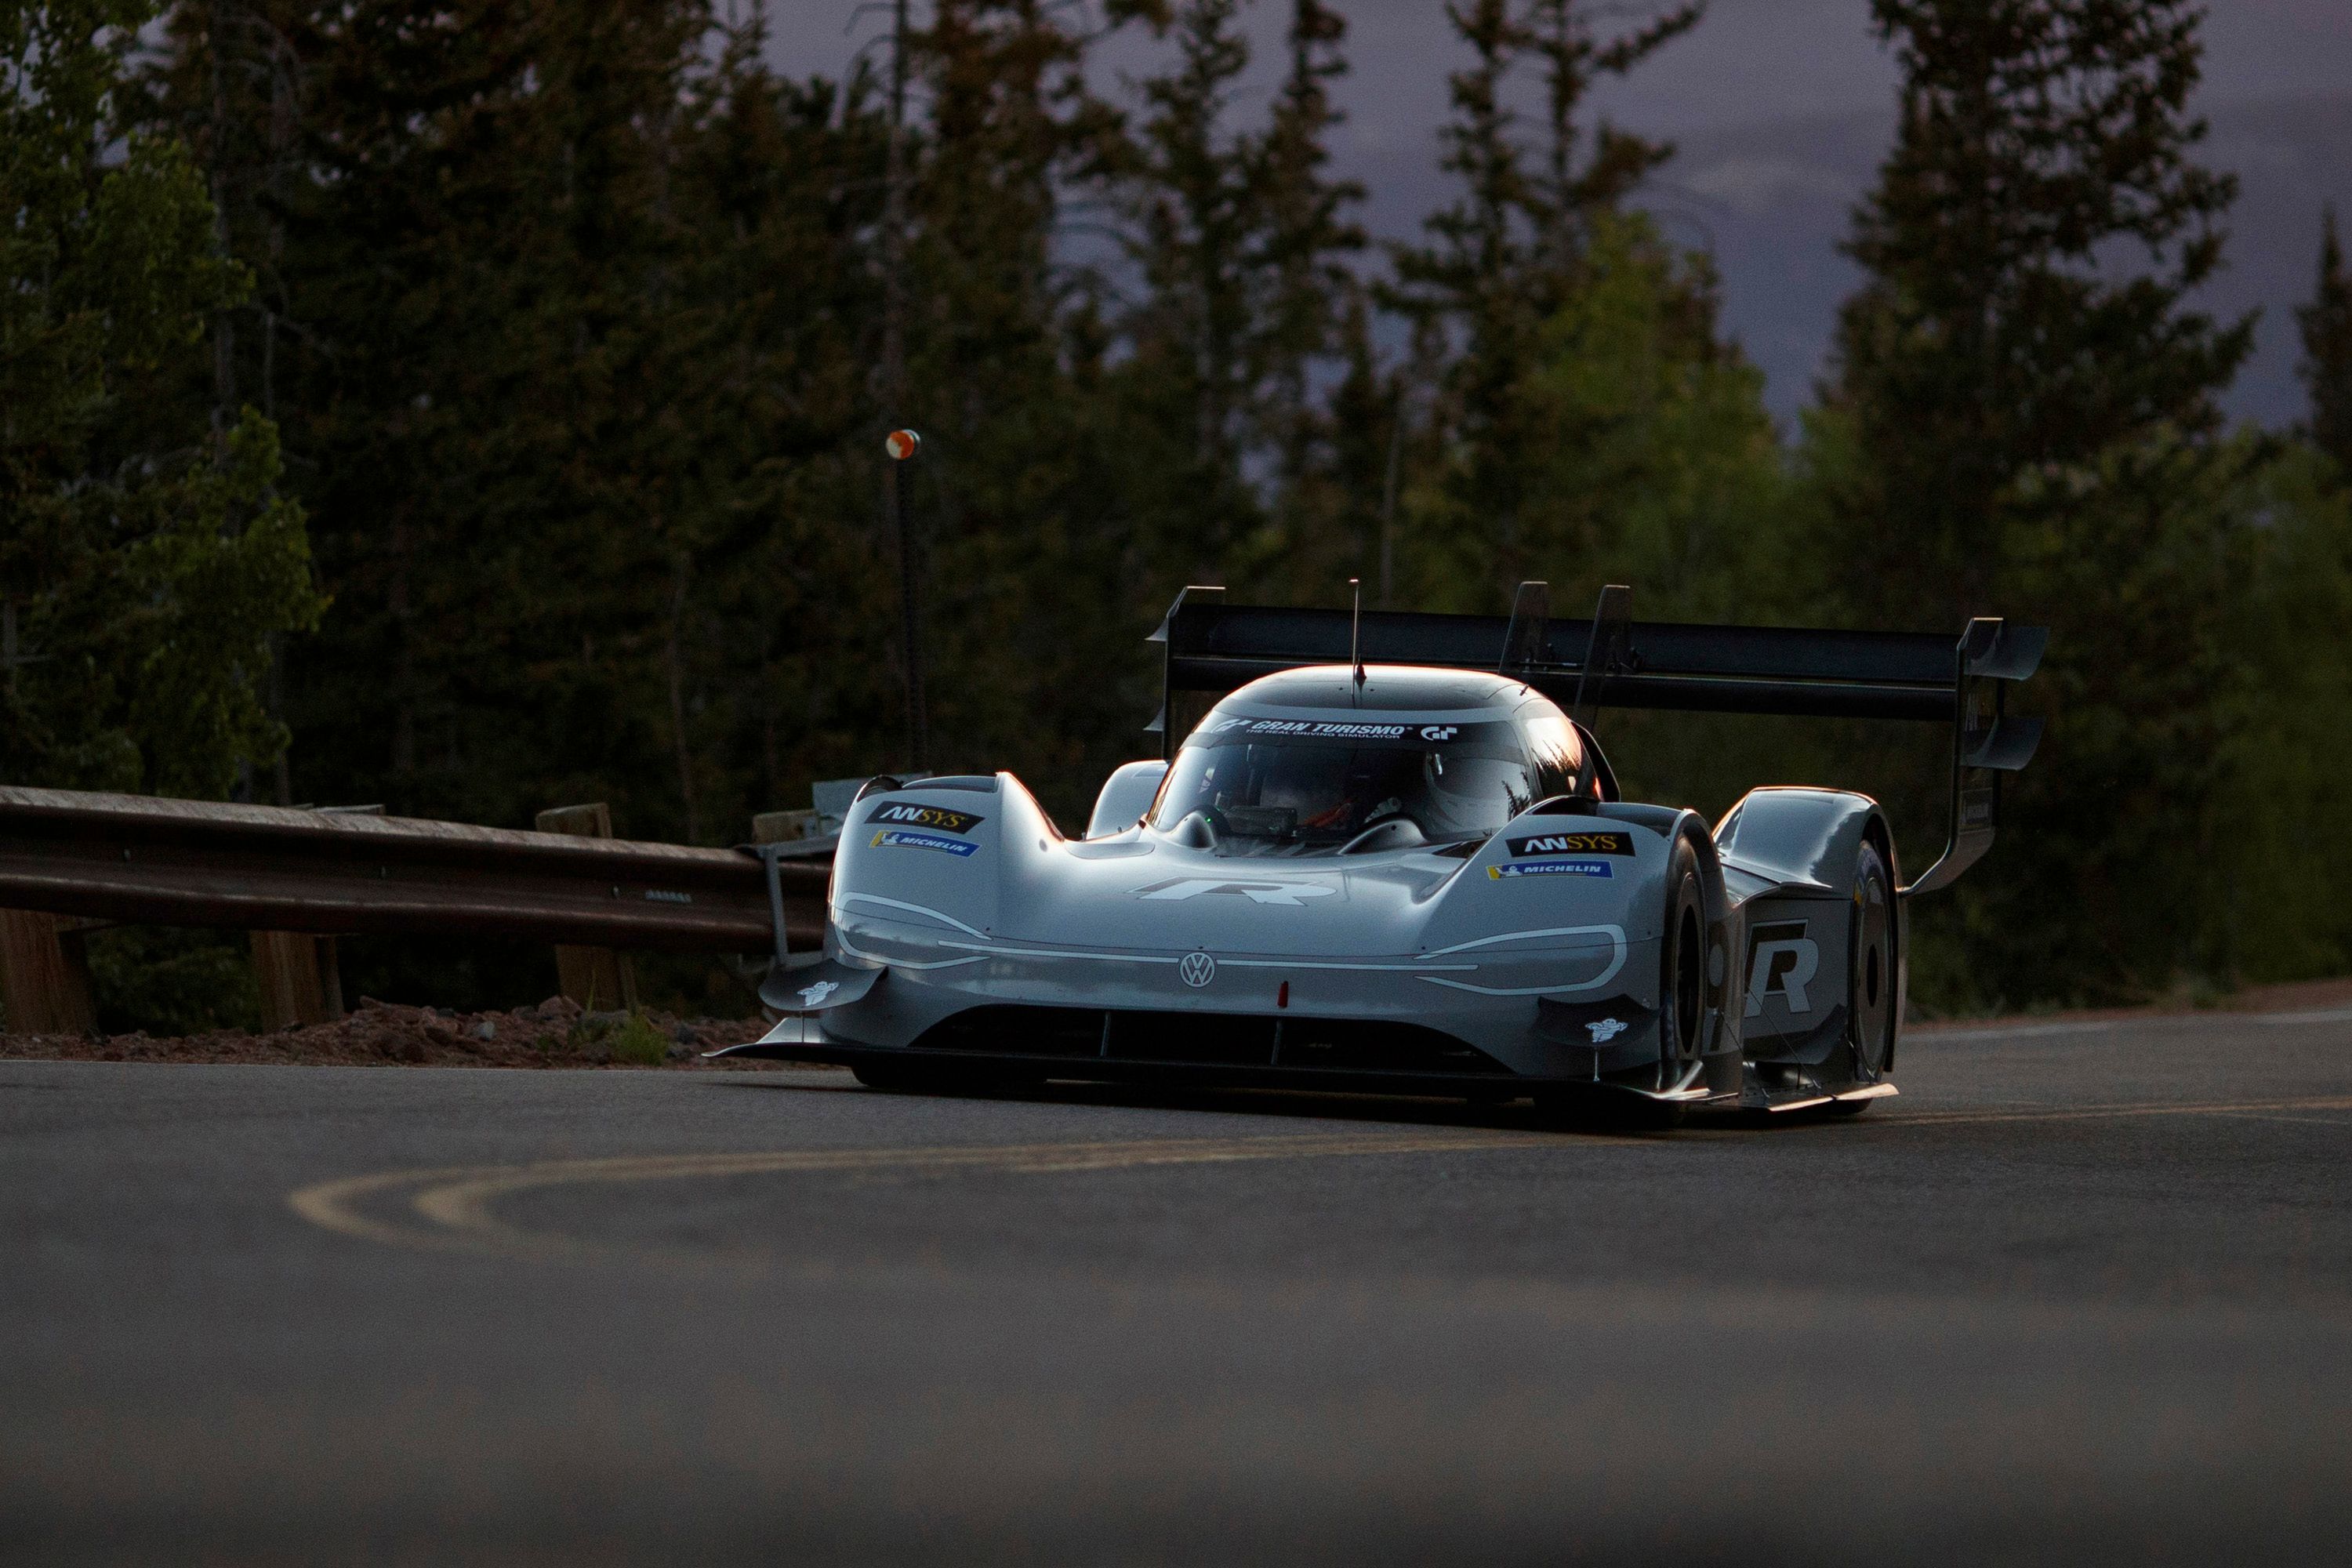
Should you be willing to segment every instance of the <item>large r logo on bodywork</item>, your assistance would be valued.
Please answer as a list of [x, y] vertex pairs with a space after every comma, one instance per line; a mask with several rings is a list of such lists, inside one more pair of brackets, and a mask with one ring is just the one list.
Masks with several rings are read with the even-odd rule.
[[1236, 881], [1221, 879], [1176, 879], [1133, 889], [1134, 896], [1151, 900], [1183, 900], [1204, 895], [1243, 896], [1255, 904], [1298, 907], [1307, 900], [1331, 896], [1339, 890], [1328, 883], [1303, 881]]
[[1806, 922], [1800, 921], [1760, 924], [1751, 929], [1745, 1016], [1752, 1018], [1761, 1015], [1766, 1000], [1778, 992], [1785, 1000], [1791, 1014], [1801, 1015], [1812, 1010], [1807, 987], [1819, 971], [1820, 956], [1817, 942], [1805, 936]]

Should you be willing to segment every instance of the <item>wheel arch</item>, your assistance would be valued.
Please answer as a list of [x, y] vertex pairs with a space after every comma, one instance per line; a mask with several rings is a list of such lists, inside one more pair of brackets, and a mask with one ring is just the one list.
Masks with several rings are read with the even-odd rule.
[[1738, 919], [1717, 843], [1704, 817], [1693, 809], [1609, 801], [1592, 808], [1593, 815], [1641, 826], [1690, 845], [1699, 870], [1705, 921], [1706, 969], [1700, 1055], [1707, 1063], [1708, 1088], [1727, 1096], [1738, 1092], [1740, 1056], [1739, 1015], [1732, 1001], [1738, 976], [1737, 959]]
[[[1746, 933], [1789, 920], [1836, 920], [1822, 946], [1834, 955], [1840, 996], [1848, 982], [1853, 916], [1850, 894], [1864, 845], [1875, 849], [1885, 867], [1893, 922], [1895, 995], [1894, 1037], [1890, 1039], [1885, 1069], [1891, 1071], [1907, 992], [1908, 930], [1891, 825], [1876, 800], [1857, 792], [1800, 786], [1768, 786], [1748, 792], [1716, 826], [1713, 838], [1738, 897], [1743, 946], [1754, 949]], [[1800, 1030], [1821, 1012], [1778, 1016], [1768, 995], [1765, 1016], [1745, 1024], [1743, 1047], [1751, 1058], [1824, 1065], [1838, 1036]]]

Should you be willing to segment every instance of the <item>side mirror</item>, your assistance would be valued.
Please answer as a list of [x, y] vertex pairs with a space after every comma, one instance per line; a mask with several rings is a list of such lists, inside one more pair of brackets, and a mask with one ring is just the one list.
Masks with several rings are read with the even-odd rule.
[[1092, 839], [1121, 832], [1135, 826], [1150, 807], [1170, 766], [1164, 760], [1133, 762], [1114, 770], [1098, 795], [1085, 837]]

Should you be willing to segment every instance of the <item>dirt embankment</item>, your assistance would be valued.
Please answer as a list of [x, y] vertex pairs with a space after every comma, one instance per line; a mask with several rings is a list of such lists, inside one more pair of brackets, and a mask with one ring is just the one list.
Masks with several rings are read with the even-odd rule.
[[194, 1063], [478, 1066], [514, 1068], [656, 1067], [714, 1068], [700, 1053], [757, 1038], [767, 1027], [761, 1020], [682, 1020], [663, 1012], [587, 1014], [567, 998], [554, 997], [531, 1007], [467, 1014], [364, 999], [341, 1021], [259, 1034], [226, 1029], [182, 1037], [154, 1037], [142, 1033], [108, 1036], [0, 1034], [0, 1059], [89, 1059]]

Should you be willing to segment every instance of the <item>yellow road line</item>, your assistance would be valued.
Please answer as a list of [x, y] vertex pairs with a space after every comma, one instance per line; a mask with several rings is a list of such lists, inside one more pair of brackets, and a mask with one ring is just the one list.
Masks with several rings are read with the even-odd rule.
[[[474, 1252], [577, 1252], [597, 1250], [589, 1243], [517, 1229], [496, 1217], [491, 1205], [519, 1193], [561, 1186], [802, 1173], [927, 1174], [964, 1171], [1029, 1174], [1064, 1174], [1162, 1166], [1322, 1157], [1655, 1145], [1655, 1139], [1464, 1129], [1454, 1131], [1327, 1133], [1188, 1139], [1150, 1139], [931, 1148], [849, 1148], [646, 1155], [383, 1172], [314, 1184], [289, 1194], [289, 1205], [304, 1219], [331, 1231], [383, 1244]], [[2092, 1121], [2194, 1115], [2236, 1117], [2352, 1110], [2352, 1097], [1992, 1110], [1901, 1111], [1878, 1122], [1885, 1128]], [[373, 1217], [363, 1206], [404, 1193], [418, 1224]]]
[[[462, 1250], [576, 1249], [580, 1244], [516, 1230], [491, 1214], [491, 1203], [517, 1193], [556, 1186], [794, 1173], [942, 1173], [961, 1170], [1043, 1174], [1291, 1158], [1485, 1151], [1556, 1143], [1553, 1135], [1465, 1130], [1457, 1132], [1324, 1134], [1178, 1140], [1141, 1140], [922, 1149], [868, 1148], [639, 1156], [381, 1173], [317, 1184], [289, 1194], [289, 1205], [300, 1216], [329, 1230], [383, 1243]], [[361, 1203], [410, 1189], [410, 1206], [430, 1227], [377, 1220], [361, 1210]]]
[[2352, 1096], [2232, 1102], [2204, 1102], [2146, 1105], [2102, 1105], [2057, 1110], [2022, 1110], [1987, 1111], [1897, 1111], [1902, 1123], [1941, 1126], [1972, 1123], [2103, 1120], [2188, 1115], [2240, 1115], [2266, 1112], [2352, 1110]]

